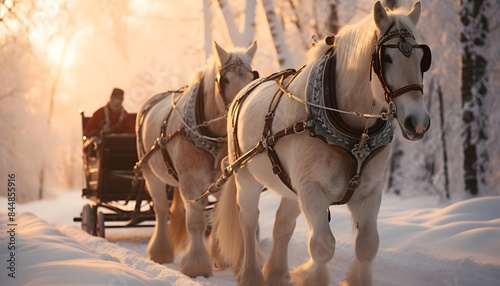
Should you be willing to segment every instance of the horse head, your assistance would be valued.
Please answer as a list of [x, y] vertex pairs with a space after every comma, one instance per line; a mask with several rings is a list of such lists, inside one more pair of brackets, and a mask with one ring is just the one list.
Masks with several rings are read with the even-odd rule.
[[428, 45], [419, 45], [415, 40], [415, 27], [420, 17], [421, 7], [420, 2], [416, 2], [408, 15], [389, 13], [389, 15], [379, 1], [374, 5], [373, 12], [374, 18], [377, 29], [377, 40], [372, 52], [372, 70], [379, 80], [381, 85], [372, 80], [372, 89], [378, 90], [377, 94], [382, 97], [390, 104], [394, 102], [396, 109], [395, 115], [405, 138], [414, 141], [422, 139], [430, 124], [430, 116], [423, 99], [423, 73], [430, 69], [431, 53]]
[[251, 66], [251, 62], [256, 51], [257, 47], [256, 40], [246, 49], [236, 48], [233, 52], [228, 52], [222, 48], [214, 41], [214, 49], [218, 63], [218, 71], [215, 79], [217, 86], [217, 88], [222, 100], [218, 102], [218, 106], [222, 106], [226, 109], [239, 91], [254, 79], [258, 78], [258, 74], [256, 71], [252, 71]]

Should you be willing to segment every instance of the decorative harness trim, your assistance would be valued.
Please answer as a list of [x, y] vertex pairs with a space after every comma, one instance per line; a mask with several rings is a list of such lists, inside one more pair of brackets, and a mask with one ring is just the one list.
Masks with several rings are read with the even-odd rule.
[[[183, 134], [185, 138], [192, 142], [195, 146], [204, 150], [211, 154], [214, 159], [214, 169], [218, 168], [218, 163], [224, 154], [221, 146], [227, 143], [227, 136], [218, 136], [212, 133], [204, 123], [205, 121], [204, 115], [203, 84], [203, 79], [195, 85], [194, 85], [188, 97], [185, 107], [185, 111], [183, 119], [185, 125]], [[222, 119], [227, 117], [223, 116]]]

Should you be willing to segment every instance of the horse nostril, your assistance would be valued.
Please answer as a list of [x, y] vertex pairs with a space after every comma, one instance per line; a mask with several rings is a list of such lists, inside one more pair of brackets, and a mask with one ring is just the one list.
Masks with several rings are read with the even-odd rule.
[[416, 126], [413, 116], [407, 116], [404, 122], [404, 127], [408, 130], [412, 132], [415, 132]]
[[417, 120], [414, 116], [407, 116], [404, 122], [404, 127], [409, 131], [413, 133], [419, 134], [423, 134], [429, 129], [430, 125], [430, 120], [426, 120], [426, 122], [422, 122]]

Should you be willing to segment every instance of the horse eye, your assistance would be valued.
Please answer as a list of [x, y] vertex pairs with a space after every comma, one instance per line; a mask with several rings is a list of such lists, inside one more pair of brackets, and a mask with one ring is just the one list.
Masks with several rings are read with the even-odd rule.
[[244, 69], [241, 67], [237, 67], [236, 72], [240, 77], [244, 75]]
[[392, 63], [392, 60], [390, 56], [388, 55], [384, 55], [382, 59], [384, 61], [382, 62], [388, 63]]

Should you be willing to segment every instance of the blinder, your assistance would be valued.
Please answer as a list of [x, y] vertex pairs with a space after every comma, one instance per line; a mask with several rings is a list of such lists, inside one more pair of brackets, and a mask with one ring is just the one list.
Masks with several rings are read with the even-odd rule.
[[429, 46], [425, 45], [418, 45], [423, 51], [423, 56], [421, 62], [421, 71], [422, 73], [426, 72], [430, 69], [432, 58], [432, 54]]
[[259, 78], [260, 77], [259, 72], [254, 70], [255, 71], [252, 71], [253, 76], [253, 80], [255, 80]]
[[413, 49], [418, 48], [423, 50], [423, 56], [420, 63], [420, 67], [422, 75], [430, 69], [432, 57], [430, 47], [424, 44], [420, 45], [410, 45], [407, 41], [402, 40], [396, 45], [391, 44], [383, 45], [380, 47], [379, 51], [376, 56], [376, 60], [374, 60], [373, 66], [375, 73], [380, 72], [381, 75], [383, 72], [383, 58], [388, 47], [389, 48], [396, 48], [400, 50], [405, 56], [409, 57], [411, 54]]

